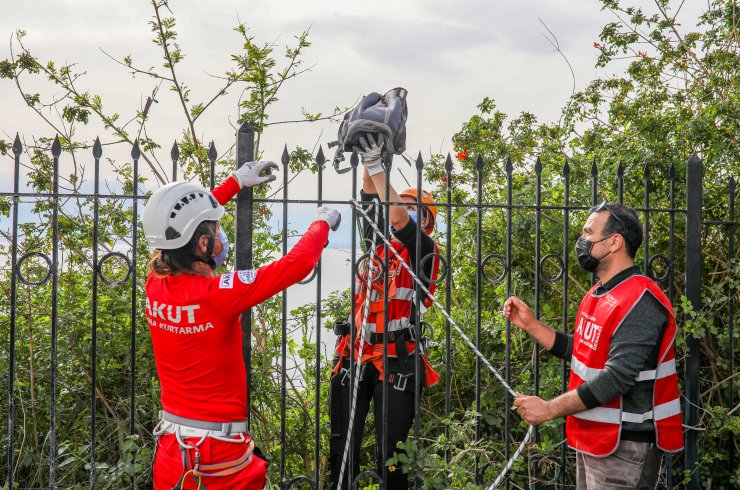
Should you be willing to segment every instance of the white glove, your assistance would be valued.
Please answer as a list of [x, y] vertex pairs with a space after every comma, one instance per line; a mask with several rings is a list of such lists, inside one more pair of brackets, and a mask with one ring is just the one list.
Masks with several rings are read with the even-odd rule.
[[314, 216], [314, 221], [325, 221], [330, 227], [332, 231], [336, 231], [340, 225], [341, 219], [341, 214], [335, 209], [327, 207], [322, 207], [317, 209]]
[[[232, 173], [235, 179], [242, 188], [250, 188], [254, 186], [270, 182], [276, 180], [277, 176], [270, 173], [270, 169], [278, 170], [279, 166], [275, 163], [270, 161], [255, 161], [251, 162], [246, 162]], [[268, 171], [267, 175], [259, 175], [266, 170]]]
[[380, 141], [376, 143], [374, 136], [370, 132], [364, 136], [359, 138], [360, 147], [354, 146], [353, 151], [357, 152], [360, 156], [363, 164], [368, 171], [369, 176], [377, 174], [384, 171], [382, 160], [382, 152], [384, 145], [383, 136], [380, 137]]

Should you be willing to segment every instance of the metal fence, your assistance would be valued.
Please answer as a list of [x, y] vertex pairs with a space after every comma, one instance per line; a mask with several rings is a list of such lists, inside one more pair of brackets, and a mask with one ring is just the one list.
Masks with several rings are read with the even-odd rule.
[[[99, 313], [103, 307], [98, 302], [101, 288], [118, 288], [127, 295], [130, 332], [128, 347], [128, 432], [134, 434], [153, 420], [155, 414], [142, 414], [139, 397], [142, 383], [156, 394], [156, 386], [138, 379], [137, 364], [143, 349], [136, 337], [147, 333], [143, 319], [141, 275], [147, 260], [136, 253], [142, 249], [138, 234], [140, 208], [146, 197], [137, 184], [118, 193], [100, 191], [100, 164], [102, 149], [99, 139], [93, 147], [94, 167], [91, 192], [60, 190], [59, 164], [63, 149], [57, 137], [51, 148], [51, 184], [46, 192], [23, 191], [20, 180], [23, 148], [18, 137], [13, 146], [14, 163], [12, 189], [0, 193], [8, 204], [9, 231], [5, 236], [9, 252], [5, 267], [9, 271], [7, 307], [0, 309], [7, 332], [7, 435], [3, 443], [7, 454], [0, 475], [6, 488], [26, 488], [14, 475], [23, 453], [25, 407], [18, 407], [17, 311], [35, 288], [50, 287], [48, 313], [37, 326], [49, 330], [48, 425], [44, 432], [49, 488], [63, 487], [70, 482], [59, 482], [59, 468], [66, 464], [60, 455], [69, 414], [57, 415], [61, 387], [57, 376], [60, 312], [58, 292], [64, 265], [59, 256], [65, 244], [60, 241], [60, 210], [69, 199], [84, 200], [92, 213], [90, 258], [89, 351], [89, 447], [81, 457], [87, 461], [90, 488], [96, 486], [98, 427], [102, 413], [98, 387], [106, 381], [98, 372]], [[466, 349], [449, 322], [456, 313], [453, 303], [454, 276], [467, 261], [454, 250], [458, 212], [472, 222], [470, 259], [476, 272], [474, 286], [475, 307], [465, 328], [479, 350], [484, 349], [489, 320], [483, 318], [494, 306], [483, 303], [494, 288], [499, 295], [497, 308], [522, 280], [516, 269], [529, 268], [536, 317], [545, 317], [543, 306], [555, 304], [551, 297], [560, 295], [560, 313], [556, 315], [562, 331], [569, 332], [573, 306], [578, 301], [569, 257], [581, 223], [574, 220], [600, 200], [606, 183], [620, 203], [624, 200], [626, 176], [621, 164], [607, 183], [594, 163], [590, 172], [590, 199], [572, 193], [571, 167], [567, 161], [549, 175], [557, 174], [560, 189], [544, 198], [543, 165], [538, 160], [531, 170], [535, 179], [527, 185], [534, 191], [529, 202], [515, 194], [515, 170], [510, 160], [501, 165], [503, 202], [486, 202], [485, 165], [480, 157], [475, 164], [475, 183], [466, 187], [467, 201], [454, 200], [457, 186], [452, 158], [443, 163], [445, 187], [437, 194], [445, 228], [435, 236], [440, 245], [442, 268], [438, 282], [438, 297], [448, 315], [437, 317], [439, 347], [434, 357], [443, 361], [444, 397], [444, 417], [457, 415], [452, 402], [455, 349]], [[685, 180], [676, 179], [677, 169], [671, 165], [663, 198], [656, 205], [649, 168], [642, 175], [643, 201], [634, 207], [642, 217], [646, 238], [641, 250], [643, 271], [658, 281], [673, 302], [682, 294], [676, 283], [685, 285], [683, 293], [697, 311], [702, 307], [702, 238], [709, 228], [723, 227], [728, 238], [726, 256], [735, 258], [735, 180], [728, 180], [726, 219], [702, 221], [702, 162], [693, 156], [685, 166]], [[315, 374], [312, 385], [303, 388], [312, 395], [313, 452], [310, 472], [299, 474], [288, 473], [286, 436], [296, 429], [289, 426], [288, 413], [288, 291], [281, 294], [279, 374], [280, 420], [279, 450], [264, 448], [279, 455], [273, 461], [280, 488], [328, 487], [325, 462], [327, 428], [321, 423], [327, 407], [322, 395], [328, 363], [322, 352], [322, 330], [329, 319], [322, 317], [322, 268], [320, 264], [305, 283], [315, 283]], [[290, 193], [290, 156], [286, 150], [282, 155], [281, 197], [256, 200], [252, 190], [241, 190], [236, 199], [235, 267], [243, 270], [253, 267], [254, 210], [265, 204], [280, 206], [282, 211], [281, 250], [287, 254], [289, 238], [288, 215], [291, 205], [348, 205], [348, 200], [324, 200], [325, 156], [320, 148], [316, 156], [316, 199], [304, 199], [300, 190]], [[699, 461], [700, 338], [686, 337], [686, 357], [682, 363], [686, 451], [669, 462], [663, 485], [673, 489], [671, 464], [693, 470]], [[100, 251], [99, 243], [100, 206], [110, 199], [126, 201], [130, 207], [130, 235], [127, 249]], [[525, 467], [537, 488], [567, 488], [574, 478], [563, 470], [571, 464], [564, 444], [556, 445], [551, 454], [530, 454]], [[49, 206], [48, 245], [19, 252], [20, 209], [25, 201]], [[474, 441], [493, 435], [504, 441], [503, 460], [508, 459], [524, 433], [518, 418], [509, 411], [513, 399], [505, 391], [498, 410], [505, 414], [501, 428], [486, 427], [479, 416], [476, 422]], [[512, 371], [512, 327], [505, 321], [503, 354], [489, 354], [503, 369], [506, 382], [515, 386], [521, 371]], [[253, 314], [250, 310], [242, 316], [244, 358], [248, 372], [248, 401], [252, 405]], [[346, 280], [349, 289], [367, 257], [358, 245], [358, 221], [342, 224], [351, 229], [350, 264]], [[246, 123], [237, 131], [236, 162], [254, 159], [254, 133]], [[480, 414], [482, 394], [489, 389], [481, 359], [476, 358], [474, 388], [468, 406]], [[520, 387], [538, 395], [543, 392], [540, 349], [533, 349], [531, 386]], [[728, 373], [734, 373], [734, 301], [730, 300], [726, 324], [729, 329]], [[514, 241], [532, 240], [530, 262], [524, 265], [514, 254]], [[482, 461], [475, 469], [478, 484], [487, 484], [496, 467]], [[137, 142], [131, 153], [131, 181], [138, 184], [141, 153]], [[351, 199], [358, 199], [358, 158], [350, 158]], [[417, 389], [414, 438], [422, 436], [421, 397]], [[544, 237], [543, 219], [556, 219], [560, 235]], [[416, 186], [421, 190], [425, 165], [420, 156], [415, 162]], [[114, 261], [124, 269], [114, 278], [105, 276], [106, 264]], [[213, 188], [217, 154], [210, 146], [210, 183]], [[177, 180], [179, 154], [175, 145], [172, 152], [172, 179]], [[566, 390], [568, 367], [563, 362], [558, 387]], [[490, 223], [503, 223], [496, 239], [487, 235]], [[654, 239], [653, 228], [657, 222], [668, 238]], [[736, 458], [733, 440], [728, 442], [731, 468]], [[361, 477], [382, 483], [383, 476], [369, 472]], [[698, 474], [693, 471], [688, 488], [699, 488]], [[735, 395], [730, 382], [728, 407], [734, 407]], [[450, 438], [448, 425], [438, 427]], [[448, 450], [443, 456], [448, 463], [453, 455]], [[34, 278], [22, 271], [35, 269]], [[733, 299], [735, 292], [729, 285], [728, 296]], [[564, 426], [558, 431], [564, 439]], [[685, 196], [685, 204], [676, 196]]]

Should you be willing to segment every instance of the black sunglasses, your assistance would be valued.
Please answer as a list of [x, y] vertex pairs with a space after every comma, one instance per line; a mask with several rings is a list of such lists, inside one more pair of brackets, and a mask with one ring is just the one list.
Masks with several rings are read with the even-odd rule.
[[609, 206], [606, 201], [602, 201], [594, 210], [596, 212], [607, 210], [613, 218], [618, 222], [621, 227], [621, 231], [623, 232], [627, 229], [622, 221], [614, 212]]

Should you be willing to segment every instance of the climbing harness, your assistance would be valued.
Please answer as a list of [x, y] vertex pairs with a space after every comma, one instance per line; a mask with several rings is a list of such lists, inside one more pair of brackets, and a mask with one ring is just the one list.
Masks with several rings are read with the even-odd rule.
[[[179, 445], [182, 458], [183, 473], [173, 490], [183, 490], [187, 477], [191, 476], [198, 484], [198, 489], [208, 490], [201, 480], [205, 477], [223, 477], [235, 474], [245, 469], [252, 461], [255, 445], [253, 440], [247, 429], [246, 421], [230, 422], [225, 423], [204, 421], [180, 417], [165, 411], [160, 411], [160, 421], [154, 430], [155, 448], [159, 437], [165, 434], [174, 434]], [[245, 444], [245, 452], [238, 458], [229, 462], [204, 464], [200, 463], [200, 446], [208, 437], [233, 444]], [[185, 438], [195, 438], [199, 437], [198, 441], [191, 444], [186, 443]]]
[[[476, 355], [489, 369], [495, 376], [501, 384], [515, 399], [519, 396], [516, 393], [487, 359], [465, 334], [450, 315], [412, 270], [401, 258], [395, 249], [377, 226], [377, 222], [373, 223], [358, 201], [351, 199], [350, 203], [357, 211], [363, 215], [373, 229], [375, 234], [381, 238], [385, 243], [387, 247], [399, 260], [400, 265], [406, 269], [413, 279], [413, 280], [445, 317]], [[504, 479], [514, 462], [519, 456], [530, 439], [534, 431], [534, 427], [530, 426], [527, 433], [512, 457], [490, 487], [489, 490], [497, 488]]]

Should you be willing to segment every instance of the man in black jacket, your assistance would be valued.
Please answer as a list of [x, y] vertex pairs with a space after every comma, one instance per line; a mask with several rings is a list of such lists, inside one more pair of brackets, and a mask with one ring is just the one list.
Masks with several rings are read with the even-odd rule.
[[577, 489], [639, 488], [653, 490], [658, 474], [662, 449], [668, 452], [682, 450], [683, 441], [673, 345], [676, 333], [676, 325], [672, 306], [658, 286], [642, 274], [633, 259], [642, 241], [642, 228], [635, 211], [620, 204], [606, 202], [592, 208], [576, 246], [576, 257], [585, 269], [596, 274], [600, 280], [583, 299], [577, 316], [574, 334], [568, 335], [554, 330], [535, 318], [527, 305], [518, 297], [508, 297], [504, 307], [504, 316], [527, 333], [552, 354], [571, 362], [570, 390], [549, 402], [534, 396], [520, 396], [513, 402], [526, 422], [535, 425], [567, 415], [568, 445], [577, 450]]

